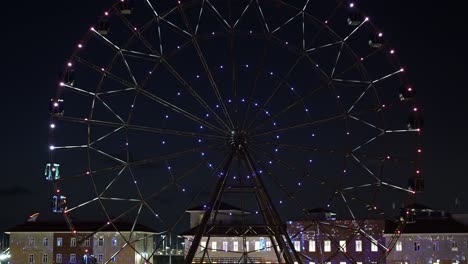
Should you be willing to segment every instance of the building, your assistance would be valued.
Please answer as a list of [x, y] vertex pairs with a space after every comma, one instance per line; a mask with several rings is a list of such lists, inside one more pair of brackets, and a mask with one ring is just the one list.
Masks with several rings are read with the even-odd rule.
[[96, 222], [73, 222], [76, 231], [71, 232], [68, 226], [63, 222], [27, 222], [10, 229], [6, 233], [10, 235], [10, 264], [63, 263], [102, 263], [106, 262], [127, 264], [131, 263], [140, 264], [144, 263], [153, 255], [154, 249], [153, 239], [155, 235], [154, 231], [146, 227], [137, 224], [131, 233], [132, 224], [126, 223], [114, 223], [115, 227], [109, 224], [104, 225]]
[[[336, 220], [336, 214], [327, 210], [319, 208], [308, 212], [311, 220], [303, 221], [290, 221], [286, 223], [286, 228], [295, 249], [302, 257], [303, 263], [310, 264], [322, 263], [333, 264], [349, 264], [352, 258], [359, 264], [384, 263], [387, 252], [384, 236], [385, 220]], [[278, 258], [269, 236], [268, 227], [263, 225], [241, 225], [242, 214], [248, 213], [238, 208], [225, 204], [221, 204], [216, 219], [217, 224], [208, 226], [194, 260], [195, 263], [205, 262], [209, 263], [210, 258], [211, 262], [224, 263], [239, 263], [243, 257], [248, 259], [247, 263], [278, 263]], [[185, 247], [187, 252], [204, 212], [205, 207], [198, 207], [187, 210], [191, 217], [191, 225], [192, 229], [182, 234], [186, 238]]]
[[[453, 216], [443, 211], [434, 210], [428, 207], [419, 204], [415, 204], [406, 208], [405, 214], [407, 215], [408, 223], [402, 231], [401, 235], [394, 248], [387, 257], [387, 263], [392, 264], [466, 264], [468, 255], [468, 225], [462, 220], [467, 218], [462, 215]], [[394, 228], [388, 227], [388, 231], [392, 232]], [[386, 240], [389, 235], [385, 234]]]

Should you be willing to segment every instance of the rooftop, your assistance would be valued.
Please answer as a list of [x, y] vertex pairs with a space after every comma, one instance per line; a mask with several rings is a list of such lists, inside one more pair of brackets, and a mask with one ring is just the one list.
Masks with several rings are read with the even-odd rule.
[[[65, 221], [38, 221], [36, 222], [27, 222], [8, 229], [6, 233], [23, 232], [69, 232], [71, 231], [69, 227]], [[73, 222], [73, 226], [74, 226], [77, 232], [97, 232], [99, 229], [99, 232], [112, 232], [119, 231], [123, 232], [132, 230], [133, 223], [123, 222], [114, 222], [114, 225], [101, 222], [89, 221], [82, 221], [78, 222]], [[154, 229], [138, 224], [137, 224], [134, 229], [135, 232], [140, 232], [157, 233]]]

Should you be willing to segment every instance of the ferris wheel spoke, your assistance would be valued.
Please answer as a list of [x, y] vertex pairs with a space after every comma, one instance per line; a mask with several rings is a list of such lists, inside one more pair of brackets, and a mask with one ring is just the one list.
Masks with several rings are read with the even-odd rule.
[[71, 208], [66, 210], [65, 213], [69, 213], [77, 209], [89, 204], [98, 200], [99, 198], [97, 197], [92, 199], [75, 206]]
[[271, 34], [270, 29], [266, 20], [264, 16], [264, 13], [262, 8], [258, 0], [255, 0], [256, 5], [259, 13], [260, 14], [261, 22], [263, 22], [264, 29], [267, 34]]
[[306, 52], [308, 53], [322, 49], [329, 47], [331, 47], [337, 45], [342, 44], [342, 41], [340, 40], [338, 41], [337, 41], [326, 44], [311, 48], [307, 49]]
[[[230, 131], [234, 126], [233, 122], [227, 109], [223, 99], [220, 92], [219, 88], [213, 76], [213, 74], [209, 67], [204, 54], [199, 44], [196, 35], [192, 39], [192, 43], [195, 49], [202, 64], [211, 86], [219, 104], [221, 107], [225, 117], [228, 123], [227, 129]], [[181, 6], [180, 10], [185, 23], [189, 31], [192, 31], [191, 27], [187, 19], [185, 12]], [[208, 0], [204, 0], [203, 3], [207, 3], [211, 5]]]
[[[73, 56], [74, 60], [81, 63], [89, 68], [106, 77], [108, 77], [112, 79], [113, 80], [118, 82], [126, 87], [125, 89], [119, 90], [112, 92], [113, 93], [119, 92], [122, 91], [129, 91], [129, 89], [135, 89], [135, 85], [134, 84], [123, 79], [105, 69], [94, 64], [76, 55]], [[98, 94], [100, 93], [95, 93]]]
[[105, 152], [94, 147], [90, 146], [88, 148], [95, 151], [96, 152], [116, 162], [122, 164], [126, 164], [126, 162]]
[[179, 107], [163, 99], [144, 89], [139, 89], [138, 91], [143, 95], [174, 111], [199, 124], [202, 125], [206, 126], [208, 128], [221, 134], [225, 134], [227, 133], [223, 130], [213, 125], [205, 120], [198, 117]]
[[241, 14], [238, 19], [237, 19], [232, 27], [234, 29], [236, 28], [238, 24], [244, 16], [247, 11], [251, 6], [251, 4], [252, 4], [254, 0], [250, 0], [246, 7], [243, 10]]
[[81, 89], [77, 87], [67, 84], [63, 82], [62, 81], [59, 85], [62, 87], [68, 88], [80, 94], [89, 96], [94, 97], [96, 94], [92, 92], [86, 91], [88, 90]]
[[[299, 56], [292, 65], [287, 72], [284, 78], [283, 79], [282, 77], [276, 86], [272, 91], [272, 92], [267, 99], [263, 105], [263, 106], [259, 108], [259, 109], [254, 116], [248, 127], [248, 129], [250, 129], [257, 119], [263, 109], [265, 109], [275, 96], [280, 88], [285, 84], [287, 84], [290, 86], [287, 80], [291, 74], [292, 74], [299, 63], [303, 58], [302, 56]], [[260, 126], [258, 124], [257, 128]]]
[[375, 129], [381, 132], [384, 132], [385, 130], [376, 126], [377, 125], [374, 125], [355, 116], [351, 115], [348, 116], [348, 117], [361, 123], [365, 125]]
[[223, 24], [227, 31], [231, 30], [232, 28], [231, 26], [220, 13], [215, 7], [209, 0], [203, 0], [203, 2], [206, 2], [215, 14], [217, 16], [215, 16], [218, 21]]
[[173, 8], [167, 12], [165, 14], [160, 16], [149, 0], [145, 0], [152, 13], [157, 21], [157, 23], [161, 23], [159, 22], [162, 21], [166, 23], [175, 29], [179, 32], [183, 33], [184, 36], [191, 38], [192, 36], [190, 33], [179, 27], [165, 18], [177, 9], [177, 6]]
[[358, 146], [351, 151], [353, 153], [360, 149], [361, 149], [366, 146], [373, 142], [374, 141], [378, 138], [386, 134], [385, 133], [383, 130], [381, 133], [376, 136], [375, 136], [371, 138], [367, 141], [361, 145]]
[[127, 166], [123, 166], [117, 174], [106, 186], [103, 191], [99, 193], [98, 197], [102, 197], [112, 186], [121, 176], [123, 172], [127, 169]]
[[[125, 123], [125, 121], [110, 107], [103, 99], [98, 96], [94, 97], [103, 104], [108, 111], [110, 111], [120, 122]], [[93, 108], [94, 110], [94, 106], [93, 104]]]
[[74, 175], [67, 177], [63, 177], [58, 181], [62, 181], [65, 179], [69, 180], [70, 179], [75, 179], [79, 178], [88, 177], [91, 175], [98, 175], [107, 172], [119, 170], [128, 166], [135, 166], [151, 164], [153, 163], [172, 159], [196, 152], [217, 147], [224, 145], [224, 141], [223, 143], [219, 143], [213, 144], [207, 146], [194, 148], [190, 148], [180, 151], [173, 153], [147, 158], [140, 160], [135, 161], [120, 165], [108, 167], [97, 169]]
[[347, 113], [350, 113], [356, 106], [361, 100], [372, 86], [373, 87], [375, 88], [373, 84], [372, 83], [368, 85], [361, 94], [354, 102], [351, 106], [347, 111]]
[[375, 173], [366, 165], [355, 155], [353, 154], [351, 154], [352, 159], [365, 171], [376, 180], [379, 182], [382, 182], [382, 179]]
[[273, 34], [288, 24], [293, 20], [298, 17], [302, 15], [303, 11], [299, 12], [295, 15], [290, 18], [281, 25], [277, 27], [277, 28], [272, 31], [271, 30], [271, 34]]
[[341, 56], [345, 42], [342, 42], [340, 46], [340, 48], [338, 54], [337, 54], [335, 62], [333, 66], [332, 71], [330, 75], [330, 77], [332, 80], [335, 73], [335, 71], [341, 57]]
[[[123, 16], [119, 16], [126, 26], [131, 30], [132, 34], [138, 38], [152, 53], [157, 55], [161, 57], [161, 62], [172, 75], [173, 75], [183, 88], [187, 90], [200, 104], [203, 107], [222, 125], [229, 129], [229, 126], [224, 123], [223, 121], [217, 114], [209, 105], [193, 88], [174, 68], [166, 59], [166, 58], [161, 56], [161, 55], [150, 43], [150, 42], [143, 37], [140, 32], [136, 31], [129, 21]], [[192, 42], [194, 38], [196, 38], [192, 37]]]
[[[159, 134], [174, 135], [191, 137], [198, 138], [205, 138], [215, 140], [223, 140], [227, 137], [216, 135], [206, 134], [200, 133], [196, 133], [185, 131], [174, 130], [151, 127], [136, 125], [121, 123], [111, 122], [102, 120], [98, 120], [85, 118], [79, 118], [66, 116], [62, 116], [57, 118], [57, 119], [70, 122], [79, 123], [90, 125], [104, 126], [109, 127], [123, 128], [131, 130], [142, 131], [154, 133]], [[86, 145], [82, 145], [77, 147], [86, 147]], [[60, 148], [59, 146], [55, 148]]]
[[273, 134], [280, 132], [288, 131], [306, 127], [319, 125], [320, 124], [336, 120], [343, 119], [347, 116], [344, 114], [340, 114], [333, 116], [327, 117], [320, 119], [291, 126], [268, 131], [255, 134], [251, 137], [256, 137]]

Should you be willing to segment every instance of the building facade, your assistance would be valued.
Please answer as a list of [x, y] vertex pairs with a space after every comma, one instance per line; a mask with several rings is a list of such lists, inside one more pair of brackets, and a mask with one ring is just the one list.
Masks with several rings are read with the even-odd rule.
[[[407, 208], [405, 213], [409, 216], [408, 223], [403, 230], [399, 239], [390, 253], [387, 258], [387, 263], [394, 264], [466, 264], [468, 255], [468, 225], [463, 222], [463, 219], [458, 219], [442, 211], [437, 211], [417, 204], [416, 206]], [[388, 235], [386, 234], [386, 240], [388, 240]]]
[[[84, 263], [89, 264], [110, 262], [108, 263], [127, 264], [131, 263], [140, 264], [148, 262], [152, 257], [154, 250], [154, 241], [155, 232], [145, 227], [140, 226], [136, 226], [133, 232], [131, 232], [132, 224], [119, 223], [115, 224], [119, 231], [118, 233], [111, 224], [103, 228], [102, 224], [86, 222], [74, 223], [76, 230], [81, 230], [71, 232], [64, 223], [50, 222], [28, 222], [11, 229], [6, 233], [10, 235], [10, 264], [46, 264], [51, 263], [63, 264]], [[101, 229], [99, 232], [94, 231]]]

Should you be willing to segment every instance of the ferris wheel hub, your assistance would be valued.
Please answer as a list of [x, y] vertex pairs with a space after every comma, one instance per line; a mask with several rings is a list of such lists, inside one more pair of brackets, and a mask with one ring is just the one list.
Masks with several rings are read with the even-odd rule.
[[235, 130], [231, 131], [231, 136], [229, 140], [231, 145], [236, 149], [242, 149], [246, 147], [248, 142], [248, 135], [246, 131], [240, 130]]

